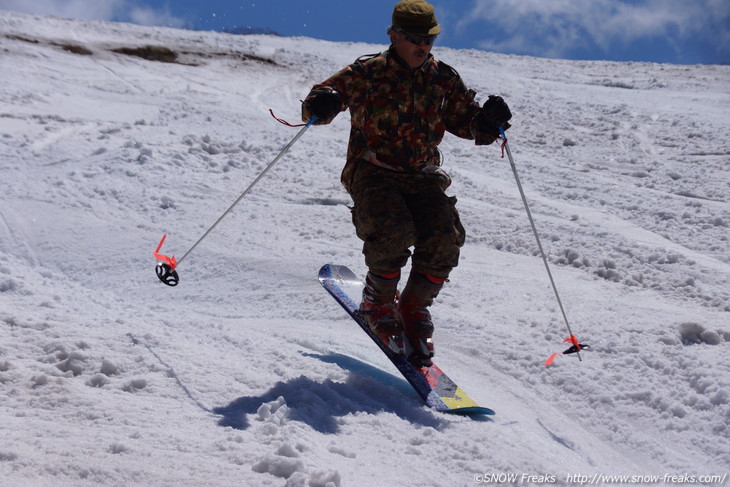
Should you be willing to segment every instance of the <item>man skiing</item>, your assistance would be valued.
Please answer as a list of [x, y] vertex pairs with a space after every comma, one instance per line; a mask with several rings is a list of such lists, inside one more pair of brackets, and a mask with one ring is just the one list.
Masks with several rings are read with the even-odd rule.
[[[351, 130], [346, 163], [341, 176], [342, 183], [353, 199], [352, 218], [358, 237], [363, 240], [363, 252], [368, 271], [359, 312], [376, 335], [395, 353], [405, 353], [408, 344], [409, 360], [416, 366], [430, 366], [434, 351], [432, 338], [434, 327], [428, 308], [439, 293], [452, 270], [457, 264], [465, 233], [455, 206], [457, 198], [447, 196], [445, 190], [450, 184], [450, 177], [441, 167], [441, 157], [438, 147], [446, 131], [464, 139], [475, 140], [477, 145], [492, 144], [499, 136], [499, 127], [509, 128], [510, 110], [501, 97], [491, 95], [482, 107], [474, 100], [475, 92], [467, 88], [456, 71], [430, 54], [434, 41], [441, 30], [432, 5], [423, 0], [402, 0], [395, 5], [389, 30], [391, 45], [385, 52], [362, 57], [321, 83], [314, 86], [303, 103], [303, 119], [308, 122], [314, 115], [317, 125], [330, 123], [339, 112], [349, 108], [351, 115]], [[399, 278], [410, 256], [412, 263], [411, 271], [402, 293], [397, 297]]]

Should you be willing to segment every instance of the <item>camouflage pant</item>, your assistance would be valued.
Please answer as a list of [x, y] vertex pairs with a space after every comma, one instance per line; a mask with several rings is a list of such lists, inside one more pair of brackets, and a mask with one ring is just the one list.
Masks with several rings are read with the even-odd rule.
[[412, 254], [412, 268], [419, 272], [445, 278], [458, 263], [460, 248], [464, 245], [465, 233], [455, 206], [457, 198], [447, 196], [442, 189], [442, 177], [433, 174], [401, 173], [378, 167], [361, 160], [353, 175], [351, 192], [354, 202], [352, 216], [358, 237], [364, 241], [363, 252], [367, 266], [374, 274], [385, 274], [397, 271], [404, 266]]

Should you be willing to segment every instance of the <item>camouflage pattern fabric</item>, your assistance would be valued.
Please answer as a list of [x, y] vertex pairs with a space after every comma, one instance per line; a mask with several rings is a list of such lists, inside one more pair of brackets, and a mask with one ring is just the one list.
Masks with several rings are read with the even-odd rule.
[[[364, 56], [323, 82], [314, 86], [303, 104], [303, 120], [307, 121], [312, 117], [307, 108], [309, 99], [322, 90], [336, 90], [341, 94], [342, 102], [341, 110], [349, 109], [351, 113], [351, 130], [346, 163], [341, 179], [346, 190], [350, 191], [354, 166], [358, 160], [364, 159], [373, 164], [399, 172], [440, 174], [448, 184], [448, 175], [440, 168], [441, 158], [437, 147], [447, 131], [459, 137], [476, 141], [478, 146], [493, 143], [496, 137], [477, 131], [475, 117], [481, 108], [474, 99], [475, 93], [467, 88], [456, 71], [445, 63], [436, 60], [430, 54], [427, 62], [415, 69], [410, 68], [396, 55], [392, 45], [389, 50], [377, 55]], [[328, 124], [332, 119], [318, 120], [315, 124]]]
[[[478, 130], [476, 117], [482, 109], [474, 99], [475, 93], [467, 88], [456, 70], [430, 56], [419, 68], [411, 69], [397, 55], [392, 45], [389, 50], [379, 54], [362, 57], [323, 82], [314, 86], [304, 102], [302, 115], [304, 122], [311, 119], [307, 102], [323, 91], [336, 90], [341, 96], [341, 111], [349, 108], [351, 115], [351, 130], [346, 163], [340, 180], [354, 200], [352, 215], [357, 234], [364, 242], [363, 251], [370, 272], [381, 275], [395, 272], [404, 266], [411, 256], [413, 270], [445, 279], [458, 263], [460, 248], [464, 245], [465, 233], [455, 206], [457, 198], [447, 196], [444, 191], [450, 184], [450, 177], [441, 167], [441, 158], [438, 147], [446, 131], [464, 139], [475, 140], [478, 145], [491, 144], [497, 138]], [[330, 123], [337, 114], [328, 119], [316, 121], [317, 125]]]
[[412, 269], [433, 276], [447, 278], [450, 272], [458, 263], [460, 248], [464, 245], [465, 233], [455, 206], [457, 198], [447, 196], [442, 189], [442, 180], [438, 175], [396, 172], [360, 161], [355, 168], [352, 180], [351, 192], [354, 202], [352, 217], [358, 237], [363, 240], [363, 252], [366, 264], [370, 271], [379, 275], [387, 274], [398, 270], [406, 264], [411, 254], [410, 247], [414, 247], [412, 258]]

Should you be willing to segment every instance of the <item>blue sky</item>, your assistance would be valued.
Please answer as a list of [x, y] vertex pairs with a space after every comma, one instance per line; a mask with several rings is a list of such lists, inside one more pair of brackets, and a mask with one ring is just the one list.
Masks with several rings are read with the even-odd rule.
[[[568, 59], [665, 62], [681, 64], [730, 63], [730, 0], [432, 0], [443, 31], [437, 42], [441, 45], [456, 48], [472, 48], [504, 53]], [[336, 41], [356, 41], [387, 44], [386, 31], [395, 0], [140, 0], [0, 0], [0, 9], [96, 20], [113, 20], [148, 25], [161, 25], [209, 30], [249, 26], [271, 30], [285, 36], [300, 35]]]

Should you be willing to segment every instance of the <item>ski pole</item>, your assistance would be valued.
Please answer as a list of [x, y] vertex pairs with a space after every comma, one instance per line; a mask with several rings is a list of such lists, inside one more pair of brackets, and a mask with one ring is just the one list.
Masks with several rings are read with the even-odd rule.
[[170, 286], [176, 286], [179, 281], [179, 277], [176, 268], [212, 231], [239, 203], [266, 174], [289, 150], [298, 140], [304, 133], [318, 118], [312, 117], [295, 136], [265, 168], [218, 219], [198, 240], [178, 261], [174, 256], [169, 257], [159, 253], [162, 245], [167, 235], [163, 236], [158, 246], [153, 254], [157, 259], [162, 261], [157, 264], [156, 269], [156, 273], [159, 279], [164, 283]]
[[[566, 340], [572, 343], [572, 347], [565, 351], [564, 354], [571, 353], [575, 353], [581, 362], [582, 360], [579, 350], [591, 348], [587, 345], [580, 345], [572, 331], [549, 265], [548, 261], [539, 237], [525, 193], [520, 180], [514, 160], [512, 156], [508, 140], [503, 127], [500, 125], [499, 130], [503, 139], [503, 147], [505, 148], [508, 158], [511, 167], [534, 235], [544, 264], [553, 290], [555, 295], [570, 337]], [[550, 365], [557, 354], [555, 354], [547, 360], [546, 365]]]

